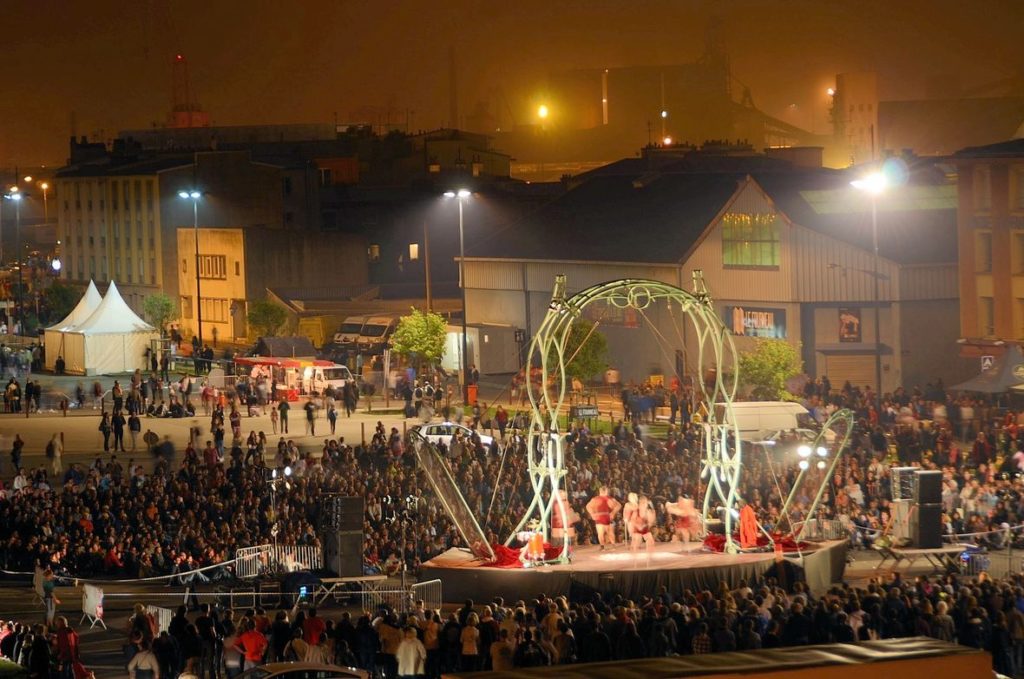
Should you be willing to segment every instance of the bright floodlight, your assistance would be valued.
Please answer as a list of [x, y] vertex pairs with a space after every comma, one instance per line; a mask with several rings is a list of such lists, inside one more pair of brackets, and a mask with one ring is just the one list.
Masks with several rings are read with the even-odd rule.
[[462, 189], [458, 190], [457, 195], [460, 198], [466, 198], [470, 197], [471, 193], [468, 189]]
[[62, 265], [60, 259], [56, 258], [52, 260], [51, 265], [53, 271], [58, 272], [61, 270]]
[[810, 456], [812, 452], [810, 447], [806, 445], [802, 445], [797, 448], [798, 455], [802, 458], [806, 458]]
[[197, 190], [193, 190], [189, 191], [182, 190], [178, 192], [179, 197], [185, 199], [191, 199], [195, 200], [201, 197], [201, 193]]
[[880, 172], [873, 172], [860, 179], [849, 182], [854, 188], [876, 195], [882, 193], [888, 187], [888, 182], [884, 174]]
[[46, 190], [49, 188], [49, 184], [46, 182], [41, 182], [39, 186], [40, 186], [41, 189]]
[[809, 463], [808, 461], [804, 459], [805, 460], [800, 460], [798, 464], [800, 470], [805, 471], [809, 468]]
[[453, 191], [447, 191], [442, 195], [446, 198], [452, 198], [456, 197], [456, 193]]
[[189, 193], [183, 190], [178, 192], [179, 197], [184, 199], [189, 198]]
[[292, 469], [289, 465], [284, 468], [284, 475], [287, 477], [292, 475]]
[[24, 177], [24, 181], [27, 183], [29, 183], [33, 181], [33, 177], [29, 175], [27, 175]]
[[542, 119], [546, 119], [549, 114], [549, 108], [543, 104], [538, 107], [537, 113], [538, 117]]
[[824, 460], [819, 460], [817, 463], [817, 467], [819, 470], [823, 470], [826, 468], [826, 464]]
[[819, 446], [816, 450], [818, 456], [821, 457], [826, 457], [828, 453], [828, 452], [827, 448], [823, 446]]
[[668, 113], [667, 110], [662, 110], [661, 112], [661, 116], [663, 119], [668, 117]]
[[835, 94], [835, 89], [831, 87], [829, 87], [828, 89], [827, 87], [827, 92], [828, 96], [834, 96]]
[[670, 136], [665, 136], [663, 139], [663, 145], [666, 146], [671, 146], [673, 141], [672, 137]]
[[274, 479], [276, 479], [278, 475], [278, 471], [275, 467], [275, 469], [273, 469], [271, 473], [271, 477]]
[[10, 195], [10, 199], [15, 201], [19, 201], [22, 199], [22, 195], [19, 193], [13, 193]]

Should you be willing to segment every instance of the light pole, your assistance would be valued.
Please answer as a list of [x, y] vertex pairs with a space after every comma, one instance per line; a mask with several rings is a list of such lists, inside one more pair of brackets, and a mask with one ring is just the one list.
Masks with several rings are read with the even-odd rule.
[[888, 187], [888, 181], [884, 173], [876, 171], [861, 179], [852, 181], [851, 186], [858, 190], [868, 193], [871, 201], [871, 215], [873, 258], [872, 270], [874, 313], [875, 374], [876, 386], [875, 404], [877, 417], [881, 418], [882, 393], [880, 331], [879, 255], [877, 213], [877, 199]]
[[469, 376], [468, 369], [467, 328], [466, 297], [465, 271], [464, 264], [464, 230], [463, 207], [464, 201], [471, 196], [471, 192], [465, 188], [454, 191], [448, 191], [444, 193], [445, 198], [458, 198], [459, 224], [459, 250], [460, 254], [459, 265], [459, 278], [462, 308], [462, 338], [461, 342], [462, 354], [462, 379], [463, 405], [468, 404], [468, 380]]
[[24, 334], [24, 313], [22, 308], [23, 288], [23, 264], [21, 260], [20, 217], [20, 207], [22, 195], [16, 186], [11, 189], [10, 199], [15, 203], [16, 225], [16, 241], [15, 246], [16, 262], [18, 269], [18, 286], [15, 303], [15, 307], [17, 310], [17, 318], [20, 334]]
[[48, 211], [47, 194], [49, 187], [49, 183], [44, 181], [39, 184], [40, 189], [42, 190], [44, 209], [44, 222], [48, 221]]
[[181, 199], [191, 200], [193, 204], [194, 228], [194, 232], [196, 300], [195, 309], [197, 321], [196, 335], [198, 336], [199, 344], [199, 349], [202, 350], [203, 344], [201, 302], [200, 265], [199, 236], [198, 229], [198, 201], [202, 195], [198, 190], [193, 189], [191, 190], [181, 190], [178, 194]]
[[289, 479], [292, 474], [292, 468], [289, 466], [285, 466], [281, 475], [276, 468], [271, 471], [271, 477], [269, 481], [271, 492], [271, 511], [273, 518], [273, 522], [271, 526], [271, 533], [273, 541], [273, 557], [276, 573], [280, 568], [278, 549], [278, 535], [279, 531], [278, 518], [276, 511], [276, 490], [278, 482], [285, 482], [286, 489], [290, 489], [290, 484]]

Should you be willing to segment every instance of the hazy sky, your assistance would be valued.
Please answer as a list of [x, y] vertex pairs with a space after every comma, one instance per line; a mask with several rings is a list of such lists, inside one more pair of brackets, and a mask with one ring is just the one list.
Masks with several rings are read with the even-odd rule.
[[461, 113], [499, 90], [515, 110], [538, 91], [547, 72], [566, 68], [689, 62], [701, 54], [709, 16], [720, 16], [735, 78], [752, 88], [756, 105], [795, 124], [824, 131], [826, 94], [836, 71], [878, 70], [883, 99], [923, 97], [927, 80], [942, 74], [964, 89], [1024, 74], [1024, 1], [895, 0], [879, 1], [794, 0], [644, 1], [639, 0], [402, 2], [326, 0], [222, 1], [6, 0], [0, 32], [6, 87], [0, 102], [0, 165], [64, 162], [71, 112], [75, 111], [79, 135], [148, 126], [165, 120], [172, 98], [171, 60], [179, 50], [189, 59], [193, 92], [215, 125], [331, 121], [336, 111], [342, 121], [362, 105], [414, 110], [414, 127], [426, 129], [448, 122], [448, 46], [457, 49]]

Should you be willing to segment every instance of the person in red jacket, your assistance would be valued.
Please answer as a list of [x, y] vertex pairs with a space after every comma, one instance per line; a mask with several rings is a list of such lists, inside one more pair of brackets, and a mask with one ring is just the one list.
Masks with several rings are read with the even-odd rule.
[[235, 649], [242, 653], [245, 659], [244, 666], [245, 670], [261, 665], [268, 645], [267, 638], [248, 623], [246, 623], [246, 629], [238, 636], [238, 640], [235, 645]]
[[315, 607], [311, 607], [307, 616], [303, 623], [303, 640], [308, 644], [315, 646], [319, 644], [326, 627], [323, 619], [319, 618]]

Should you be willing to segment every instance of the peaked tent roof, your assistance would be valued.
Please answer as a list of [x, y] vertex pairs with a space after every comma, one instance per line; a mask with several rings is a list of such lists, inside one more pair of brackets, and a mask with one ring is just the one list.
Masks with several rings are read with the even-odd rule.
[[971, 379], [949, 388], [953, 391], [968, 391], [984, 393], [1002, 393], [1017, 385], [1024, 384], [1024, 354], [1018, 345], [1011, 345], [1004, 354], [998, 359], [990, 369]]
[[91, 279], [86, 291], [74, 308], [63, 320], [47, 329], [62, 332], [70, 331], [90, 317], [100, 305], [102, 301], [102, 297], [96, 287], [94, 282]]
[[85, 334], [117, 334], [133, 332], [156, 332], [155, 328], [138, 317], [124, 301], [119, 293], [115, 283], [111, 281], [106, 294], [102, 301], [89, 318], [74, 328], [73, 332]]

